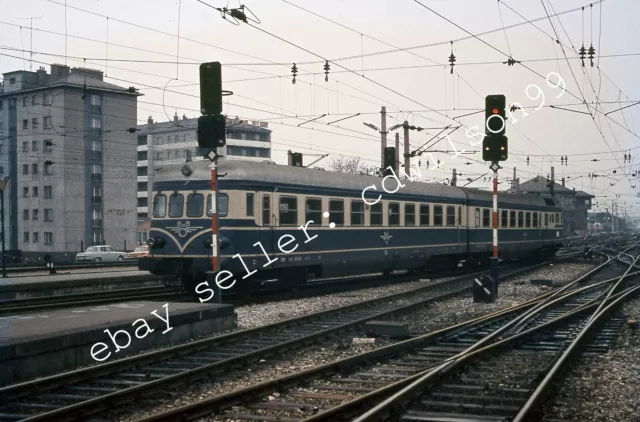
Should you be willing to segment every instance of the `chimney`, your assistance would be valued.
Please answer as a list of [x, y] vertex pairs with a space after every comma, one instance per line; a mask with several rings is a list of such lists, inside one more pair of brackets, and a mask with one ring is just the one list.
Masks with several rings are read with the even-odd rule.
[[60, 64], [52, 64], [51, 67], [51, 75], [52, 79], [58, 79], [66, 77], [69, 73], [70, 69], [69, 66], [64, 65]]
[[148, 117], [147, 124], [152, 125], [154, 122], [151, 115]]
[[183, 114], [182, 119], [183, 120], [187, 120], [186, 114]]
[[178, 115], [177, 114], [177, 110], [174, 115], [174, 120], [173, 118], [174, 123], [178, 123], [179, 119]]
[[565, 187], [565, 178], [564, 177], [560, 180], [562, 180], [562, 187]]

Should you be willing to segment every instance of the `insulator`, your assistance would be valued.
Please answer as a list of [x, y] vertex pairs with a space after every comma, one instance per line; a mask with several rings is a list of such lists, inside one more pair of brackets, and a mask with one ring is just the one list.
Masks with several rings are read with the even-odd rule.
[[293, 76], [292, 84], [295, 84], [296, 82], [296, 78], [298, 71], [298, 69], [295, 63], [294, 63], [291, 69], [291, 72]]
[[454, 56], [453, 51], [449, 57], [449, 60], [451, 68], [450, 73], [453, 74], [453, 69], [455, 65], [456, 59], [455, 54]]
[[593, 45], [591, 45], [588, 51], [590, 62], [591, 60], [591, 67], [593, 67], [594, 66], [593, 61], [595, 53], [595, 49], [594, 49]]
[[529, 165], [530, 161], [530, 159], [528, 155], [526, 159], [527, 165]]
[[426, 168], [428, 169], [430, 165], [430, 163], [428, 159], [426, 162]]
[[328, 60], [326, 60], [324, 67], [323, 67], [325, 71], [325, 82], [328, 82], [328, 75], [330, 70], [330, 66]]
[[585, 60], [586, 50], [583, 44], [579, 51], [579, 55], [582, 62], [582, 66], [585, 67]]

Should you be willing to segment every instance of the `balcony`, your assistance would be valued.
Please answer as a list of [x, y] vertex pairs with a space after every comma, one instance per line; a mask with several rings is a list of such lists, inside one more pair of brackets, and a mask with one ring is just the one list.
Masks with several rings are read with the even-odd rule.
[[92, 228], [101, 228], [102, 226], [102, 220], [94, 219], [92, 219]]
[[98, 183], [102, 181], [102, 176], [101, 174], [97, 174], [93, 173], [95, 174], [91, 174], [91, 181], [94, 182]]
[[98, 206], [102, 204], [102, 198], [98, 196], [93, 196], [91, 200], [91, 204], [94, 205], [98, 205]]

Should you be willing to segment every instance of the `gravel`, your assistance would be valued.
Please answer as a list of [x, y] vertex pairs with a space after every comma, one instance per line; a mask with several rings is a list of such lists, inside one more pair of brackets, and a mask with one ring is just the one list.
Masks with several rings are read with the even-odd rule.
[[[178, 391], [168, 391], [168, 400], [158, 395], [154, 398], [156, 402], [153, 406], [142, 409], [141, 403], [137, 403], [135, 413], [106, 415], [108, 420], [132, 421], [148, 415], [191, 403], [252, 385], [333, 361], [366, 352], [393, 343], [389, 340], [377, 339], [375, 344], [351, 344], [351, 338], [342, 337], [331, 343], [311, 347], [281, 356], [279, 360], [271, 359], [264, 361], [256, 368], [237, 371], [225, 378], [218, 378], [214, 381], [200, 382]], [[593, 268], [594, 264], [552, 264], [548, 266], [504, 284], [500, 287], [498, 300], [492, 304], [473, 304], [470, 296], [450, 299], [434, 303], [424, 310], [398, 319], [409, 322], [411, 331], [417, 335], [445, 327], [501, 308], [508, 307], [542, 294], [551, 288], [529, 284], [530, 280], [546, 278], [554, 280], [553, 287], [563, 285]], [[276, 322], [280, 320], [362, 301], [371, 298], [419, 287], [434, 281], [419, 281], [322, 296], [321, 301], [316, 298], [299, 299], [270, 303], [243, 306], [237, 308], [239, 324], [243, 329]]]
[[[588, 422], [640, 422], [640, 362], [638, 358], [640, 351], [640, 327], [636, 323], [635, 328], [626, 323], [614, 348], [601, 356], [581, 360], [577, 367], [568, 374], [551, 395], [544, 408], [545, 416], [558, 419]], [[624, 305], [622, 309], [628, 320], [640, 321], [640, 299], [636, 299]]]

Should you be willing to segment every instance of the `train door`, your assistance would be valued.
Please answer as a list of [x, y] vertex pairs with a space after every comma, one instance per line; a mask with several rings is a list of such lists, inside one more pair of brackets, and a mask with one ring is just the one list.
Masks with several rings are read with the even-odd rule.
[[262, 193], [260, 200], [261, 220], [259, 239], [267, 252], [271, 254], [275, 251], [275, 227], [276, 223], [275, 202], [274, 196], [270, 193]]

